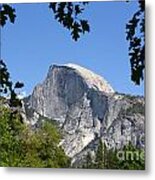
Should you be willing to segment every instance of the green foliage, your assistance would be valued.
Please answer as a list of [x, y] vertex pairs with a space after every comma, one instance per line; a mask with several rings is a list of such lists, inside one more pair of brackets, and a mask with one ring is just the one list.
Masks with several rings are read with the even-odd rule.
[[144, 77], [145, 59], [145, 1], [143, 0], [139, 0], [138, 2], [139, 8], [138, 6], [138, 11], [134, 13], [134, 14], [127, 24], [126, 27], [126, 31], [127, 35], [126, 38], [129, 42], [129, 53], [131, 68], [131, 80], [136, 83], [135, 84], [139, 85], [142, 79], [143, 81]]
[[103, 169], [104, 167], [104, 147], [101, 139], [100, 138], [98, 148], [96, 153], [95, 164], [95, 168], [99, 169]]
[[24, 130], [24, 125], [20, 122], [21, 118], [19, 114], [17, 112], [16, 114], [11, 112], [11, 111], [5, 108], [1, 107], [0, 108], [0, 148], [0, 166], [12, 166], [12, 167], [16, 166], [21, 163], [20, 162], [21, 156], [22, 156], [21, 151], [20, 144], [21, 146], [20, 139], [21, 140], [20, 136], [23, 130]]
[[62, 148], [58, 146], [58, 144], [60, 140], [60, 135], [53, 125], [49, 124], [51, 123], [44, 122], [41, 127], [34, 132], [31, 132], [31, 136], [30, 134], [28, 140], [25, 139], [24, 146], [29, 150], [24, 152], [25, 156], [24, 160], [23, 161], [23, 166], [26, 167], [47, 167], [51, 168], [68, 167], [70, 163], [70, 162], [69, 158], [66, 157], [64, 152]]
[[66, 28], [71, 31], [71, 35], [73, 40], [77, 41], [80, 37], [80, 34], [85, 34], [85, 32], [89, 32], [90, 30], [90, 28], [87, 20], [80, 19], [80, 17], [83, 12], [85, 8], [85, 5], [89, 3], [85, 2], [75, 2], [77, 3], [69, 2], [54, 2], [49, 4], [49, 8], [53, 10], [54, 16], [56, 20]]
[[58, 130], [49, 122], [42, 122], [41, 126], [37, 129], [32, 131], [28, 126], [21, 121], [21, 117], [19, 113], [12, 113], [8, 108], [1, 107], [0, 110], [0, 150], [1, 148], [0, 155], [0, 166], [7, 167], [38, 167], [61, 168], [65, 168], [70, 166], [70, 158], [67, 157], [59, 144], [60, 140], [60, 134]]
[[7, 23], [5, 22], [9, 19], [11, 23], [14, 23], [16, 15], [15, 14], [15, 9], [10, 6], [11, 5], [6, 4], [2, 4], [2, 6], [0, 3], [0, 26], [4, 27], [3, 26]]
[[128, 115], [132, 115], [138, 113], [142, 115], [145, 115], [145, 109], [144, 105], [141, 104], [143, 103], [137, 102], [135, 103], [130, 107], [126, 110], [126, 114]]
[[95, 167], [95, 165], [92, 157], [90, 153], [89, 151], [86, 157], [85, 163], [83, 164], [82, 168], [87, 169], [94, 169]]
[[[100, 169], [113, 169], [130, 170], [144, 170], [145, 168], [145, 159], [144, 159], [140, 156], [144, 154], [144, 150], [136, 148], [130, 143], [127, 145], [121, 150], [107, 149], [106, 145], [102, 143], [101, 139], [100, 141], [95, 156], [95, 162], [93, 159], [90, 155], [90, 153], [87, 154], [86, 159], [86, 160], [83, 165], [83, 168], [87, 168], [89, 169], [93, 168]], [[119, 158], [118, 155], [121, 151], [122, 155], [123, 158]]]
[[132, 170], [144, 170], [145, 168], [145, 158], [140, 157], [141, 153], [144, 153], [144, 150], [134, 147], [130, 142], [128, 145], [124, 146], [123, 150], [124, 154], [124, 159], [117, 161], [116, 167], [117, 169]]

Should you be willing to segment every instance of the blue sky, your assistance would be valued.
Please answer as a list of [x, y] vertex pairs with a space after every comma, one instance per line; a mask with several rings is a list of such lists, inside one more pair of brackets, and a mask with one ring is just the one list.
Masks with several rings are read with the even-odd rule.
[[130, 3], [122, 2], [92, 2], [87, 6], [83, 15], [83, 18], [88, 19], [91, 26], [91, 32], [84, 35], [82, 35], [79, 41], [75, 42], [71, 39], [70, 32], [62, 27], [54, 18], [52, 11], [48, 9], [48, 3], [34, 4], [15, 4], [11, 5], [16, 9], [17, 18], [16, 18], [15, 24], [7, 24], [1, 31], [1, 55], [7, 64], [13, 80], [15, 81], [19, 80], [24, 82], [25, 86], [23, 89], [27, 94], [31, 93], [35, 85], [41, 82], [45, 79], [48, 69], [51, 64], [55, 64], [73, 63], [81, 65], [103, 76], [111, 85], [116, 91], [131, 94], [135, 94], [144, 95], [144, 84], [137, 86], [130, 80], [130, 65], [128, 55], [128, 43], [126, 40], [125, 25], [137, 8], [137, 4], [135, 1]]

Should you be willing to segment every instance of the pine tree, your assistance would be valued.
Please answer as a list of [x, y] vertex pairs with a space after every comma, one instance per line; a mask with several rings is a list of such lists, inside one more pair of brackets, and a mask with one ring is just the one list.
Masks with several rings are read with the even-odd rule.
[[95, 168], [98, 169], [104, 169], [104, 149], [103, 144], [101, 139], [100, 138], [98, 148], [96, 153], [95, 164]]
[[90, 152], [88, 152], [86, 158], [85, 162], [83, 166], [83, 168], [89, 169], [93, 169], [94, 168], [94, 164], [93, 159]]

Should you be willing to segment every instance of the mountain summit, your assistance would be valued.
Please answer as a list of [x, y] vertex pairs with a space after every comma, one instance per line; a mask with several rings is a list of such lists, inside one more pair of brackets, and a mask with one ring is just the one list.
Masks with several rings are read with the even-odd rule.
[[87, 69], [81, 66], [74, 64], [68, 63], [70, 64], [63, 65], [69, 67], [73, 69], [83, 77], [90, 88], [92, 87], [93, 88], [106, 93], [114, 93], [114, 90], [113, 89], [107, 81], [102, 77]]
[[24, 104], [26, 116], [30, 124], [35, 125], [40, 121], [41, 117], [45, 117], [57, 121], [63, 133], [63, 137], [61, 144], [68, 156], [72, 157], [74, 163], [81, 161], [86, 152], [95, 151], [99, 138], [103, 140], [108, 148], [121, 148], [125, 145], [130, 142], [134, 145], [140, 147], [144, 147], [144, 143], [142, 139], [144, 132], [144, 97], [138, 97], [116, 93], [106, 80], [105, 80], [100, 76], [78, 65], [72, 64], [66, 64], [64, 65], [54, 65], [50, 66], [46, 79], [35, 87], [32, 94], [24, 100]]

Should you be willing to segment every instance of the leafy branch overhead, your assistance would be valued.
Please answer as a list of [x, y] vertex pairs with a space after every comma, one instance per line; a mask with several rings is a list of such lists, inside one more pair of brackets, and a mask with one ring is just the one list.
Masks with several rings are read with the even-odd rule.
[[138, 3], [139, 7], [138, 11], [134, 13], [133, 17], [129, 21], [126, 26], [126, 31], [127, 35], [126, 38], [129, 42], [129, 53], [131, 68], [131, 80], [136, 83], [135, 84], [139, 85], [142, 79], [143, 81], [144, 77], [145, 61], [145, 1], [143, 0], [139, 0]]
[[[145, 1], [143, 0], [139, 0], [138, 3], [138, 9], [126, 25], [126, 38], [128, 42], [129, 40], [129, 55], [131, 67], [131, 79], [135, 84], [139, 85], [144, 78], [145, 60]], [[73, 40], [77, 41], [80, 38], [81, 34], [85, 34], [86, 32], [90, 32], [90, 26], [87, 20], [83, 19], [81, 19], [81, 16], [85, 9], [85, 6], [89, 3], [87, 2], [52, 2], [54, 3], [49, 3], [49, 8], [53, 11], [55, 19], [67, 29], [71, 32], [71, 36]], [[14, 8], [7, 4], [3, 4], [1, 5], [0, 6], [0, 26], [4, 26], [8, 20], [12, 23], [14, 23], [16, 17], [15, 10]], [[131, 0], [127, 0], [128, 3]]]
[[11, 6], [7, 4], [2, 4], [4, 5], [0, 5], [0, 26], [2, 26], [3, 27], [6, 23], [7, 19], [8, 20], [12, 23], [16, 22], [15, 21], [16, 16], [15, 13], [15, 9], [11, 7]]
[[77, 41], [80, 37], [81, 34], [85, 34], [86, 32], [90, 32], [90, 27], [87, 20], [81, 19], [80, 17], [83, 12], [85, 9], [85, 5], [89, 4], [87, 3], [89, 2], [78, 2], [74, 3], [70, 2], [54, 2], [49, 4], [49, 8], [53, 10], [54, 16], [56, 20], [66, 28], [71, 31], [71, 35], [73, 40]]
[[0, 60], [0, 97], [2, 93], [3, 94], [8, 95], [10, 96], [9, 101], [10, 108], [11, 107], [16, 107], [21, 106], [21, 102], [17, 95], [16, 90], [17, 88], [21, 88], [25, 85], [24, 84], [20, 82], [16, 82], [14, 86], [13, 83], [10, 79], [10, 73], [9, 73], [5, 63], [4, 64], [3, 60]]

